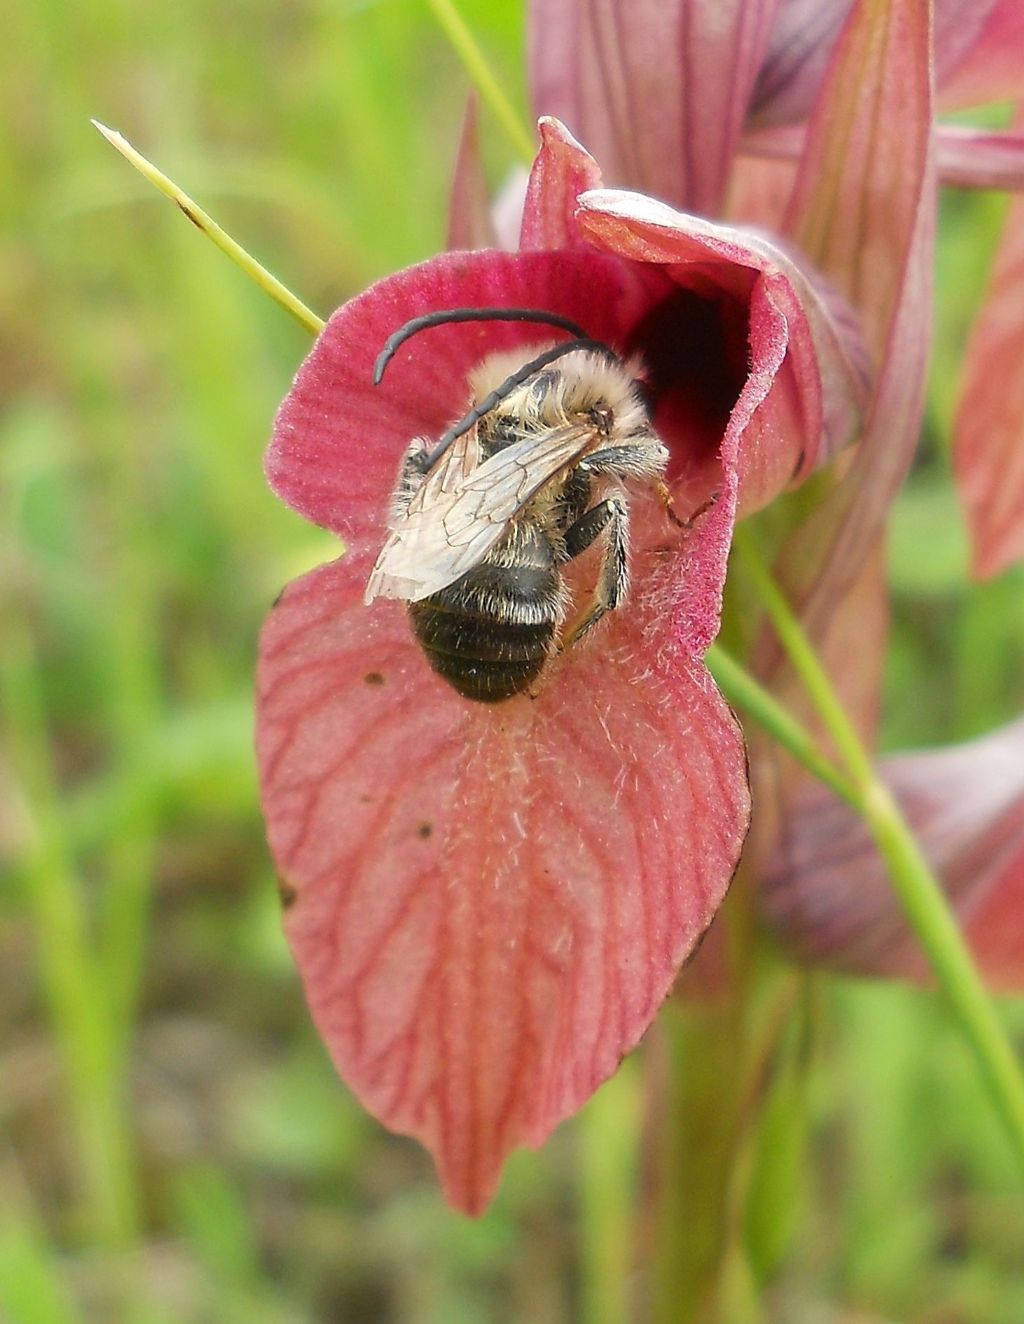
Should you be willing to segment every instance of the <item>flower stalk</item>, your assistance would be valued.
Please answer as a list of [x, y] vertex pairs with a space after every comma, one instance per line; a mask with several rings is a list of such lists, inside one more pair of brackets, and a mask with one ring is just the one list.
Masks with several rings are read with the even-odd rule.
[[618, 1073], [607, 1082], [581, 1113], [578, 1130], [582, 1317], [592, 1324], [619, 1324], [632, 1316], [632, 1274], [635, 1252], [632, 1212], [637, 1193], [643, 1098], [637, 1062], [627, 1059]]
[[716, 642], [707, 652], [705, 660], [719, 688], [732, 705], [753, 718], [766, 730], [809, 771], [855, 809], [861, 804], [856, 786], [817, 747], [811, 734], [776, 700], [772, 694], [721, 645]]

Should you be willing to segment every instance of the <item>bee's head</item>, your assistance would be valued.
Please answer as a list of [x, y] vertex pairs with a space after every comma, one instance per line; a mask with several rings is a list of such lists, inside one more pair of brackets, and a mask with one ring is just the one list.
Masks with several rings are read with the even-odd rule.
[[[523, 363], [521, 354], [492, 356], [481, 365], [485, 375], [479, 381], [471, 379], [474, 403], [470, 411], [442, 436], [427, 457], [427, 468], [432, 467], [450, 445], [492, 411], [528, 413], [536, 418], [536, 426], [551, 426], [565, 410], [564, 397], [567, 386], [574, 390], [579, 371], [568, 371], [569, 364], [617, 366], [619, 374], [612, 396], [617, 401], [623, 397], [623, 388], [632, 395], [634, 408], [640, 407], [630, 375], [618, 353], [602, 342], [589, 338], [582, 327], [561, 315], [535, 309], [507, 308], [461, 308], [436, 311], [411, 320], [390, 336], [375, 364], [374, 383], [378, 384], [397, 349], [412, 336], [431, 327], [460, 322], [485, 321], [508, 321], [552, 326], [569, 332], [574, 339], [548, 347]], [[597, 384], [582, 393], [595, 402], [605, 382], [601, 372], [596, 370]], [[504, 377], [488, 365], [503, 363]]]
[[555, 428], [568, 420], [588, 415], [606, 431], [614, 431], [618, 419], [627, 415], [633, 422], [649, 423], [649, 410], [638, 379], [639, 363], [626, 361], [606, 346], [587, 341], [565, 343], [559, 346], [537, 347], [524, 364], [522, 350], [501, 352], [486, 359], [470, 374], [469, 383], [474, 407], [491, 415], [499, 427], [502, 416], [515, 420], [522, 428]]

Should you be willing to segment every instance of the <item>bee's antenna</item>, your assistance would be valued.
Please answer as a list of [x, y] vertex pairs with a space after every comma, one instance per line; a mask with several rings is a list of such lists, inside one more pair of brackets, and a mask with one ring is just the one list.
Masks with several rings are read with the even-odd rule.
[[451, 323], [481, 321], [504, 321], [538, 323], [563, 329], [579, 339], [586, 339], [586, 332], [577, 324], [569, 319], [556, 314], [537, 309], [483, 307], [440, 310], [417, 317], [406, 323], [389, 337], [375, 363], [373, 379], [374, 386], [379, 384], [390, 361], [398, 349], [407, 339], [425, 329]]
[[465, 433], [520, 385], [536, 372], [565, 355], [581, 350], [596, 352], [613, 361], [620, 362], [622, 357], [609, 346], [600, 341], [581, 336], [571, 341], [550, 348], [520, 367], [502, 383], [479, 402], [460, 420], [444, 433], [432, 450], [421, 458], [420, 466], [424, 472], [428, 472], [457, 438]]

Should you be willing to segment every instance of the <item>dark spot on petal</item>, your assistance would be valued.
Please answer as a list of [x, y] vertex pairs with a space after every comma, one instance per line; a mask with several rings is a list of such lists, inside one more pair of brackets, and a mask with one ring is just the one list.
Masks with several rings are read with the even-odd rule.
[[378, 687], [385, 684], [385, 677], [381, 672], [371, 671], [364, 676], [364, 682], [368, 685]]
[[369, 794], [365, 793], [361, 795], [360, 794], [359, 799], [360, 803], [368, 804], [373, 803], [374, 797]]
[[271, 606], [271, 610], [277, 607], [283, 599], [286, 589], [285, 587], [282, 587], [273, 600]]
[[290, 908], [297, 898], [297, 890], [291, 885], [282, 880], [278, 880], [278, 890], [281, 904], [284, 909]]
[[433, 832], [433, 825], [429, 822], [425, 822], [420, 823], [417, 829], [417, 834], [421, 839], [426, 839], [432, 836]]

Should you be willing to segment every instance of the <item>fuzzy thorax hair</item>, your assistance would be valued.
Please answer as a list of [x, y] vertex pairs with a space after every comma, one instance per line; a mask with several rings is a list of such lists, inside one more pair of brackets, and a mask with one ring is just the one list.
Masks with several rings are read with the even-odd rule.
[[[614, 360], [590, 349], [580, 349], [542, 369], [502, 400], [493, 412], [538, 427], [556, 427], [597, 407], [610, 412], [612, 420], [612, 430], [618, 440], [650, 432], [650, 421], [638, 388], [641, 367], [638, 361]], [[528, 362], [551, 346], [544, 343], [493, 354], [481, 362], [468, 376], [473, 402], [479, 402]]]

